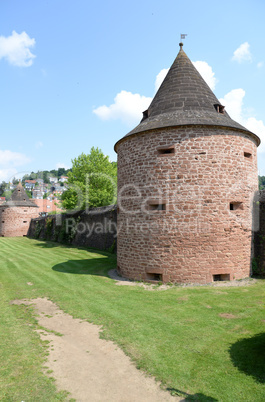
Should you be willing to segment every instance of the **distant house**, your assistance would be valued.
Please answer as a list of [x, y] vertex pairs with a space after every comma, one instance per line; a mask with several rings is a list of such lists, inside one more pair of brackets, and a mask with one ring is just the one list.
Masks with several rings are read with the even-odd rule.
[[50, 183], [54, 183], [52, 184], [58, 183], [58, 178], [56, 177], [50, 177], [49, 179]]
[[4, 203], [5, 201], [5, 197], [0, 197], [0, 204]]
[[66, 176], [61, 176], [59, 180], [59, 181], [63, 183], [68, 181], [68, 177]]
[[53, 211], [62, 212], [64, 211], [56, 205], [58, 202], [58, 200], [50, 199], [50, 197], [46, 199], [36, 199], [32, 200], [39, 208], [39, 212], [40, 214], [44, 213], [55, 212]]
[[25, 180], [25, 189], [31, 191], [35, 188], [36, 182], [36, 180]]
[[35, 199], [42, 199], [43, 197], [44, 192], [43, 192], [39, 189], [35, 188], [32, 192], [32, 198]]
[[32, 198], [37, 199], [42, 199], [45, 193], [47, 193], [48, 189], [47, 190], [48, 185], [43, 183], [39, 184], [39, 182], [32, 191]]

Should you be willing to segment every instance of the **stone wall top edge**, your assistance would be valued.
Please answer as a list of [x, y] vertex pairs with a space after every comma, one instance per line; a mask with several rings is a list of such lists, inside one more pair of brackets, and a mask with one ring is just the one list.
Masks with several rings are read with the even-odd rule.
[[45, 218], [50, 218], [54, 219], [60, 215], [63, 217], [67, 218], [68, 217], [74, 217], [86, 215], [99, 215], [103, 213], [116, 211], [117, 209], [117, 205], [115, 204], [104, 207], [92, 208], [86, 211], [87, 210], [73, 211], [72, 213], [68, 213], [54, 214], [48, 215], [44, 217], [38, 217], [31, 220], [35, 221], [42, 220]]
[[115, 152], [118, 153], [118, 147], [121, 143], [134, 137], [142, 135], [151, 134], [155, 132], [160, 132], [165, 130], [176, 129], [191, 128], [195, 127], [200, 128], [213, 128], [221, 130], [230, 131], [234, 132], [241, 133], [247, 136], [251, 139], [255, 141], [256, 145], [258, 146], [260, 145], [260, 141], [259, 137], [252, 133], [247, 130], [231, 127], [218, 125], [202, 124], [184, 124], [186, 125], [181, 125], [164, 127], [160, 127], [153, 129], [146, 130], [135, 133], [129, 134], [123, 137], [115, 143], [114, 148]]
[[33, 208], [35, 209], [40, 207], [36, 205], [22, 204], [11, 204], [5, 203], [7, 204], [0, 204], [0, 208], [6, 208], [4, 209], [13, 208]]

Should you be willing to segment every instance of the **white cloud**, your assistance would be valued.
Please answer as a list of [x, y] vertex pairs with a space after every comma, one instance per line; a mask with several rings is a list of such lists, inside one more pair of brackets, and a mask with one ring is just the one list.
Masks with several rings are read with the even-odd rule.
[[26, 32], [19, 34], [15, 31], [13, 31], [11, 36], [5, 37], [0, 35], [0, 59], [5, 59], [12, 65], [22, 67], [27, 67], [31, 66], [35, 57], [37, 57], [28, 49], [34, 47], [35, 43], [36, 43], [34, 38], [30, 38]]
[[[243, 108], [243, 100], [245, 95], [245, 91], [241, 88], [235, 89], [226, 94], [223, 99], [220, 99], [221, 104], [225, 106], [227, 111], [231, 118], [238, 122], [255, 134], [258, 135], [261, 140], [261, 144], [258, 148], [258, 153], [260, 154], [265, 152], [265, 125], [262, 120], [258, 120], [254, 117], [249, 117], [245, 116], [245, 112]], [[260, 159], [259, 167], [263, 170], [263, 174], [265, 175], [265, 165], [263, 169], [263, 161]]]
[[17, 167], [25, 165], [30, 162], [30, 159], [25, 155], [20, 153], [14, 152], [7, 150], [0, 150], [0, 183], [3, 181], [8, 181], [13, 178], [12, 177], [18, 173], [17, 168]]
[[199, 72], [203, 78], [212, 90], [214, 90], [217, 83], [217, 80], [211, 66], [206, 62], [204, 61], [196, 61], [192, 63]]
[[[261, 143], [259, 147], [258, 148], [258, 152], [259, 154], [265, 152], [265, 126], [262, 120], [257, 120], [256, 118], [252, 117], [251, 117], [246, 120], [244, 126], [254, 133], [258, 135], [261, 140]], [[265, 167], [264, 165], [263, 171], [263, 175], [265, 175]]]
[[56, 170], [60, 168], [65, 168], [63, 169], [67, 170], [71, 168], [67, 165], [63, 163], [59, 162], [56, 164], [55, 170], [56, 168]]
[[114, 103], [109, 106], [104, 105], [97, 108], [93, 110], [96, 115], [103, 120], [115, 120], [119, 119], [129, 125], [139, 123], [142, 117], [142, 112], [148, 108], [153, 98], [143, 96], [139, 94], [135, 94], [123, 90], [119, 93], [118, 93], [114, 99]]
[[243, 99], [245, 95], [245, 91], [241, 88], [237, 88], [239, 89], [234, 89], [232, 90], [223, 97], [225, 98], [220, 99], [220, 103], [225, 106], [226, 110], [232, 119], [233, 119], [239, 122], [242, 121], [242, 115]]
[[257, 67], [260, 68], [262, 68], [264, 66], [264, 62], [262, 61], [258, 63], [257, 62]]
[[239, 63], [241, 63], [245, 61], [252, 61], [252, 56], [250, 52], [250, 46], [248, 42], [245, 42], [242, 44], [234, 51], [232, 59], [233, 60]]
[[157, 92], [157, 91], [165, 78], [169, 70], [169, 68], [167, 69], [163, 69], [157, 74], [155, 82], [155, 92]]
[[43, 143], [40, 141], [39, 141], [35, 143], [35, 148], [38, 149], [42, 148], [43, 147]]
[[0, 150], [0, 167], [7, 166], [21, 166], [27, 164], [30, 160], [28, 157], [23, 154], [6, 150]]
[[18, 172], [17, 173], [17, 169], [13, 168], [9, 168], [11, 169], [0, 169], [0, 183], [2, 183], [2, 181], [9, 182], [15, 177]]
[[[129, 125], [138, 124], [142, 117], [142, 112], [146, 110], [149, 106], [152, 100], [152, 98], [122, 90], [122, 91], [118, 93], [114, 99], [114, 103], [109, 106], [103, 105], [93, 110], [93, 111], [100, 119], [105, 120], [117, 120], [119, 119]], [[198, 61], [193, 63], [212, 90], [214, 89], [217, 82], [211, 67], [206, 62]], [[158, 90], [161, 84], [168, 73], [169, 69], [163, 69], [156, 75], [155, 86], [155, 92]]]

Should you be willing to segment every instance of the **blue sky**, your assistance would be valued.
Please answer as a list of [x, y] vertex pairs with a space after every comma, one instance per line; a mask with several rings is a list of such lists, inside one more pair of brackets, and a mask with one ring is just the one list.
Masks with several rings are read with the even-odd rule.
[[205, 1], [151, 0], [129, 2], [116, 0], [99, 2], [84, 0], [0, 0], [0, 181], [7, 181], [23, 172], [54, 169], [60, 167], [71, 167], [71, 160], [82, 153], [89, 153], [92, 146], [101, 148], [113, 161], [117, 158], [112, 145], [139, 123], [142, 111], [146, 109], [165, 73], [178, 53], [181, 32], [187, 34], [184, 44], [184, 50], [203, 75], [232, 117], [264, 139], [259, 151], [259, 173], [265, 176], [265, 111], [264, 104], [265, 82], [265, 26], [264, 22], [265, 4], [263, 0]]

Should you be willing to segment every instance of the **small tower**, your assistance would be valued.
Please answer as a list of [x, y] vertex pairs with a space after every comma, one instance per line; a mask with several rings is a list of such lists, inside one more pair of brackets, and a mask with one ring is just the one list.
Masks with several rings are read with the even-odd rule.
[[38, 207], [35, 203], [30, 200], [25, 191], [20, 181], [9, 200], [0, 206], [0, 237], [11, 237], [26, 236], [28, 231], [31, 219], [39, 216], [38, 211]]
[[257, 147], [261, 141], [257, 136], [238, 123], [232, 120], [187, 56], [180, 43], [180, 51], [149, 107], [143, 114], [143, 118], [138, 126], [116, 143], [115, 149], [118, 154], [118, 270], [124, 277], [140, 280], [186, 283], [206, 283], [217, 280], [228, 280], [244, 278], [250, 276], [252, 251], [252, 205], [254, 193], [258, 190], [257, 157]]

